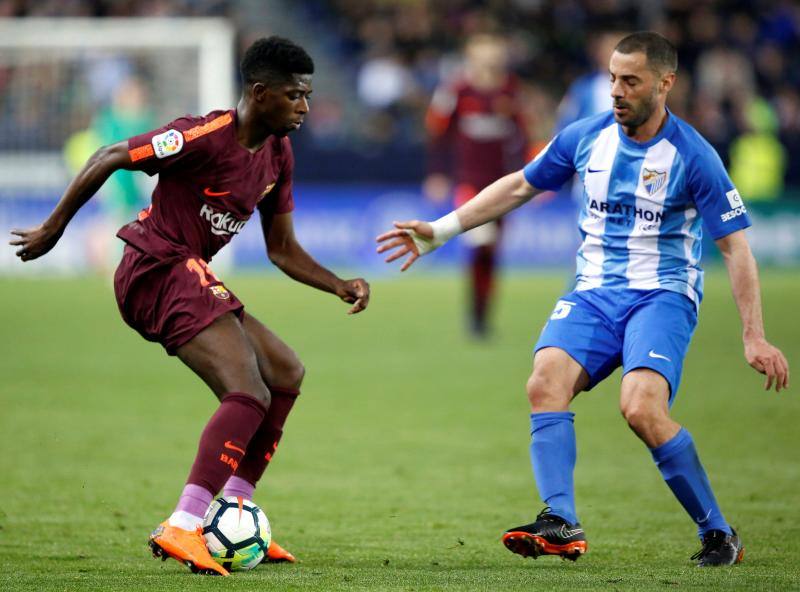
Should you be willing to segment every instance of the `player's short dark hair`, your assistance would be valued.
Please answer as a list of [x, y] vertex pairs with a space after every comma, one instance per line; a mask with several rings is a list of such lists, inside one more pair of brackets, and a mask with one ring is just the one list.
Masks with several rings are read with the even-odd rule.
[[678, 63], [677, 51], [674, 45], [667, 39], [658, 33], [650, 31], [639, 31], [631, 34], [623, 38], [615, 47], [615, 51], [624, 54], [629, 54], [637, 52], [641, 52], [646, 55], [648, 66], [652, 69], [662, 74], [677, 71]]
[[288, 39], [276, 36], [258, 39], [247, 49], [240, 63], [240, 71], [244, 85], [259, 82], [272, 86], [284, 83], [294, 74], [313, 74], [314, 70], [313, 60], [303, 48]]

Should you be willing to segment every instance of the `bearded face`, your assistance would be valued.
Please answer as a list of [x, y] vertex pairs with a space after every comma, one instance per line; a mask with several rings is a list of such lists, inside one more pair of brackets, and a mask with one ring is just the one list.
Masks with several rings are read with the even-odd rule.
[[[609, 69], [611, 78], [611, 94], [613, 101], [613, 110], [615, 121], [624, 126], [635, 130], [649, 120], [655, 111], [663, 107], [667, 92], [671, 84], [665, 85], [663, 76], [648, 66], [646, 55], [640, 52], [625, 54], [614, 52], [611, 57]], [[671, 74], [666, 76], [675, 76]]]
[[637, 128], [647, 121], [653, 114], [657, 107], [657, 99], [658, 93], [657, 89], [654, 85], [647, 96], [633, 97], [627, 99], [615, 97], [613, 102], [615, 120], [620, 124], [628, 127]]

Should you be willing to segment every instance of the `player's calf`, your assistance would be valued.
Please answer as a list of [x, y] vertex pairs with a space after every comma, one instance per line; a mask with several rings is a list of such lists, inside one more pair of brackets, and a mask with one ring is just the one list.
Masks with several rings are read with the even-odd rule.
[[536, 558], [541, 555], [557, 555], [565, 559], [575, 561], [588, 550], [588, 546], [583, 528], [578, 523], [571, 524], [559, 516], [549, 513], [550, 508], [545, 508], [537, 517], [536, 522], [510, 529], [503, 534], [502, 541], [509, 550], [522, 556]]

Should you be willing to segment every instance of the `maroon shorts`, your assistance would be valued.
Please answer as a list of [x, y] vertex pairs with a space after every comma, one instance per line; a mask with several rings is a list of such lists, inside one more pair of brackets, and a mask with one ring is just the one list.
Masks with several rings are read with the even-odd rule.
[[159, 260], [126, 244], [122, 259], [115, 273], [114, 286], [117, 302], [123, 319], [146, 339], [160, 343], [170, 355], [174, 355], [177, 348], [186, 343], [216, 319], [227, 312], [234, 312], [241, 320], [244, 310], [243, 305], [233, 293], [227, 290], [202, 259], [195, 257], [177, 257], [166, 260]]

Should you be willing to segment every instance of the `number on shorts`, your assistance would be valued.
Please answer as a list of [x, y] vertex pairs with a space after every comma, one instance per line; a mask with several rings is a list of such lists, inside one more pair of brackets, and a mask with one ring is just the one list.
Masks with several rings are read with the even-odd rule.
[[559, 320], [567, 317], [576, 303], [564, 300], [558, 300], [554, 309], [550, 317], [551, 320]]
[[205, 261], [201, 259], [189, 258], [186, 263], [186, 266], [188, 270], [198, 275], [202, 287], [206, 287], [211, 283], [208, 278], [210, 277], [213, 281], [218, 282], [220, 281], [215, 275]]

